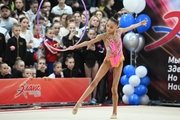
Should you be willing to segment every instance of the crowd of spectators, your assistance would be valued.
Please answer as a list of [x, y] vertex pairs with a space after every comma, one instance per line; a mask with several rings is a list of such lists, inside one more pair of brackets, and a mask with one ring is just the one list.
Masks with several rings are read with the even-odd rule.
[[[69, 51], [61, 51], [68, 47], [75, 45], [82, 38], [81, 42], [90, 40], [96, 37], [100, 33], [106, 32], [105, 27], [109, 18], [114, 17], [120, 20], [121, 15], [128, 12], [125, 9], [119, 10], [120, 7], [114, 7], [117, 1], [111, 0], [84, 0], [87, 10], [85, 11], [81, 0], [44, 0], [40, 9], [39, 14], [37, 14], [41, 0], [1, 0], [0, 5], [0, 75], [0, 79], [9, 78], [35, 78], [44, 77], [53, 78], [86, 77], [94, 78], [105, 56], [105, 49], [102, 41], [82, 48]], [[102, 81], [94, 91], [92, 97], [92, 103], [100, 102], [104, 102], [106, 95], [110, 101], [111, 97], [111, 91], [112, 75], [113, 67], [102, 80]], [[88, 20], [88, 25], [86, 26], [86, 17]]]

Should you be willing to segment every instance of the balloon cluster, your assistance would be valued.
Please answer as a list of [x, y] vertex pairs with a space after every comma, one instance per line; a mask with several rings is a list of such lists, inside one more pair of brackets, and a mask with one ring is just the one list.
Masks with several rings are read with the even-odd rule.
[[132, 52], [136, 52], [137, 53], [144, 47], [145, 43], [145, 39], [141, 34], [132, 32], [130, 32], [126, 34], [125, 35], [123, 38], [123, 43], [126, 48], [127, 49]]
[[[136, 28], [136, 29], [138, 33], [136, 35], [135, 33], [131, 31], [124, 36], [123, 41], [124, 45], [129, 51], [134, 52], [138, 52], [143, 48], [145, 44], [145, 40], [143, 36], [140, 34], [145, 32], [150, 28], [151, 24], [151, 20], [150, 18], [147, 14], [143, 14], [137, 15], [138, 14], [143, 11], [146, 5], [146, 1], [144, 0], [124, 0], [123, 3], [124, 7], [130, 12], [129, 14], [126, 14], [122, 15], [119, 22], [121, 27], [124, 28], [131, 26], [133, 24], [139, 23], [140, 22], [144, 20], [147, 20], [147, 25], [145, 26], [140, 26]], [[135, 17], [131, 14], [130, 13], [134, 13], [136, 14], [136, 17]]]
[[147, 75], [148, 72], [146, 67], [142, 66], [138, 66], [136, 69], [134, 66], [130, 65], [126, 65], [123, 70], [124, 75], [120, 78], [120, 81], [123, 86], [122, 90], [124, 95], [123, 94], [122, 100], [125, 104], [136, 105], [142, 104], [144, 105], [149, 103], [149, 98], [147, 94], [148, 90], [147, 87], [150, 83], [150, 79]]

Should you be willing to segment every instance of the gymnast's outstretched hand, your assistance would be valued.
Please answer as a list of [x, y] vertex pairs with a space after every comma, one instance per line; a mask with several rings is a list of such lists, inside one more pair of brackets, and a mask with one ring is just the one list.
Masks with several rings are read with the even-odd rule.
[[149, 20], [144, 20], [140, 22], [142, 24], [140, 25], [146, 26], [148, 21]]
[[69, 47], [65, 49], [67, 50], [74, 50], [76, 48], [73, 46], [69, 46]]

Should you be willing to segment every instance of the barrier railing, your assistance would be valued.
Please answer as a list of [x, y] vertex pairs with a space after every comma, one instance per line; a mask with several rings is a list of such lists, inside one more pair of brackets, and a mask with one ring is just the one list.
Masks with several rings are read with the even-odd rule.
[[[23, 78], [19, 79], [0, 79], [0, 106], [6, 106], [4, 105], [10, 106], [22, 104], [45, 104], [49, 103], [60, 104], [71, 103], [76, 102], [88, 86], [90, 83], [90, 79], [88, 78], [57, 78], [49, 80], [46, 80], [42, 78], [26, 79], [28, 78]], [[86, 102], [90, 101], [90, 96], [88, 96], [85, 100], [84, 102]]]

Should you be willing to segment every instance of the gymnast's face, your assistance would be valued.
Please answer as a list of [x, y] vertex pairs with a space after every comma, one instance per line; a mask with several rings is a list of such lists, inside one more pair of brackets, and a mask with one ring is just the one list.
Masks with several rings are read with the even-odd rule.
[[108, 21], [106, 27], [106, 29], [107, 33], [111, 34], [115, 33], [114, 32], [118, 27], [118, 25], [112, 21]]

